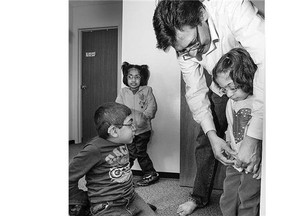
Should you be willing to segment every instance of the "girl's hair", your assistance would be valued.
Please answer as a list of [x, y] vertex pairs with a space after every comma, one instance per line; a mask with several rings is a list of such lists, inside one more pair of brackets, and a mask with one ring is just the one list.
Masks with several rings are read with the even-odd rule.
[[131, 110], [126, 106], [125, 105], [114, 102], [110, 102], [103, 104], [95, 111], [94, 118], [94, 122], [96, 126], [96, 130], [100, 138], [107, 139], [109, 136], [108, 132], [108, 128], [112, 125], [119, 125], [123, 124], [124, 120], [131, 114]]
[[220, 59], [216, 65], [213, 69], [212, 74], [213, 72], [213, 81], [218, 85], [217, 81], [216, 83], [217, 74], [222, 73], [228, 73], [235, 85], [237, 87], [241, 89], [245, 92], [252, 95], [253, 93], [253, 83], [254, 75], [258, 67], [257, 66], [254, 62], [250, 55], [245, 49], [241, 48], [234, 48], [220, 58]]
[[150, 74], [150, 72], [147, 65], [136, 65], [130, 64], [127, 62], [123, 62], [123, 63], [121, 67], [123, 74], [123, 82], [126, 86], [130, 87], [128, 85], [128, 76], [129, 70], [133, 68], [138, 70], [141, 78], [140, 81], [140, 86], [144, 86], [147, 85]]

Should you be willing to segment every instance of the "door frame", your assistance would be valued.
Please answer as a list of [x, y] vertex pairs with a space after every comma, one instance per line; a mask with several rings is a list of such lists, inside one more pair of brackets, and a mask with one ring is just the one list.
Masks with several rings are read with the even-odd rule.
[[117, 63], [118, 67], [117, 72], [117, 94], [119, 91], [119, 86], [121, 86], [121, 79], [120, 81], [121, 76], [121, 72], [120, 68], [121, 68], [120, 62], [122, 50], [122, 44], [120, 44], [121, 40], [121, 34], [119, 26], [109, 26], [105, 27], [85, 28], [79, 28], [78, 31], [78, 53], [77, 60], [78, 58], [77, 79], [77, 86], [76, 84], [77, 92], [77, 122], [76, 126], [77, 128], [77, 133], [75, 143], [81, 143], [82, 141], [82, 92], [81, 88], [82, 80], [82, 34], [83, 32], [110, 29], [117, 29], [118, 31], [118, 39], [117, 43], [118, 48], [117, 59]]

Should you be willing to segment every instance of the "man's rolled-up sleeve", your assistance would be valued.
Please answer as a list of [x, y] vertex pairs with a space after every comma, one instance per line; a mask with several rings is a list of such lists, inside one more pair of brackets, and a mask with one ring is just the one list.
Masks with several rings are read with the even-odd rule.
[[191, 61], [184, 61], [179, 58], [178, 61], [179, 62], [184, 81], [186, 85], [186, 100], [191, 111], [195, 121], [200, 124], [204, 132], [206, 133], [211, 130], [216, 130], [214, 125], [213, 118], [210, 108], [210, 102], [207, 94], [209, 90], [206, 83], [206, 80], [203, 69], [199, 64]]

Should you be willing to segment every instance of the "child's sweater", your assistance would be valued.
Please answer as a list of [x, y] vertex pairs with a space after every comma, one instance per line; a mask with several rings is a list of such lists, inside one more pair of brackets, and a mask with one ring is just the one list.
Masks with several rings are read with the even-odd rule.
[[88, 143], [84, 147], [76, 157], [75, 156], [69, 166], [69, 189], [72, 190], [78, 187], [78, 180], [86, 174], [86, 186], [88, 190], [88, 197], [90, 202], [94, 204], [102, 203], [107, 201], [124, 200], [130, 199], [134, 194], [134, 188], [132, 180], [132, 173], [129, 164], [129, 155], [128, 150], [125, 144], [119, 144], [108, 141], [99, 137], [95, 137]]
[[[136, 125], [136, 135], [143, 133], [152, 129], [151, 125], [151, 121], [155, 116], [157, 110], [157, 106], [155, 98], [152, 91], [152, 88], [148, 86], [140, 86], [138, 91], [135, 94], [127, 87], [122, 88], [116, 100], [117, 103], [120, 103], [125, 105], [131, 109], [134, 110], [141, 112], [147, 117], [147, 120], [145, 124], [143, 124], [143, 127], [138, 127], [138, 125]], [[135, 116], [133, 116], [133, 119], [135, 120], [138, 118]]]
[[[231, 142], [231, 148], [238, 153], [241, 144], [243, 139], [246, 134], [250, 119], [252, 118], [251, 113], [253, 100], [253, 96], [249, 96], [244, 100], [238, 101], [234, 101], [231, 99], [228, 100], [226, 108], [226, 116], [228, 124], [228, 127], [226, 133], [226, 141]], [[238, 169], [236, 170], [242, 171], [242, 169]]]

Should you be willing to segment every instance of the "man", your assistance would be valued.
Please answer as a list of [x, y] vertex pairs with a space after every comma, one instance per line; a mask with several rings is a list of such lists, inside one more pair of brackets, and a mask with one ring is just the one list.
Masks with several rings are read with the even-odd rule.
[[215, 158], [225, 165], [235, 163], [224, 156], [223, 152], [236, 156], [223, 139], [227, 124], [225, 116], [225, 110], [227, 99], [219, 90], [215, 83], [207, 83], [204, 73], [212, 74], [212, 70], [221, 56], [233, 48], [242, 46], [249, 52], [258, 67], [253, 84], [254, 101], [251, 121], [248, 128], [247, 135], [244, 140], [237, 156], [237, 166], [245, 168], [250, 172], [255, 173], [259, 172], [261, 148], [261, 142], [263, 134], [264, 90], [264, 21], [252, 3], [247, 0], [212, 0], [208, 1], [162, 0], [156, 7], [153, 18], [153, 24], [157, 42], [157, 48], [165, 51], [171, 46], [175, 49], [177, 57], [186, 86], [186, 99], [195, 121], [200, 124], [202, 129], [197, 136], [195, 152], [197, 171], [194, 184], [194, 189], [187, 202], [179, 206], [177, 213], [182, 216], [190, 214], [196, 209], [208, 205], [211, 193], [217, 164]]

